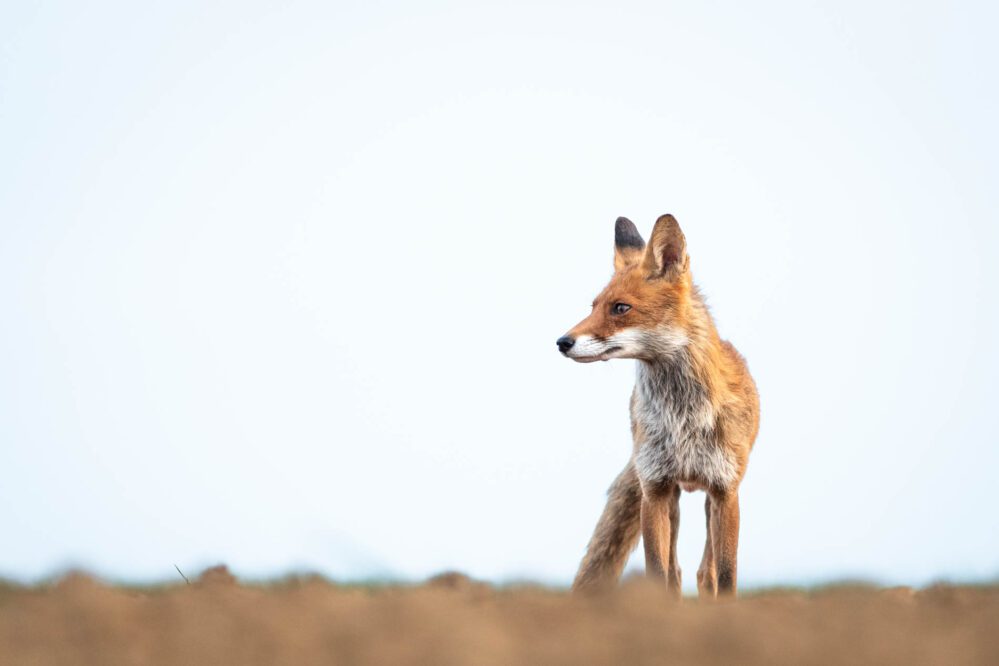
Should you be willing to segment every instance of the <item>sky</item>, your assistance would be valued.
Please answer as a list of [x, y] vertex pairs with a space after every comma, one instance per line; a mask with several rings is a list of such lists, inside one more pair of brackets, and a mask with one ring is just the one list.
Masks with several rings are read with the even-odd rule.
[[[168, 580], [222, 561], [248, 579], [310, 570], [339, 579], [419, 579], [450, 568], [492, 581], [570, 582], [611, 483], [631, 454], [627, 410], [635, 361], [577, 365], [559, 356], [553, 341], [581, 319], [611, 274], [614, 219], [628, 215], [646, 236], [658, 214], [673, 213], [685, 231], [693, 276], [706, 295], [721, 333], [746, 356], [762, 397], [761, 429], [741, 490], [740, 584], [810, 584], [846, 578], [912, 585], [999, 577], [997, 396], [999, 147], [995, 4], [959, 2], [613, 3], [323, 2], [19, 3], [0, 6], [0, 520], [5, 524], [0, 576], [32, 582], [76, 566], [122, 581]], [[702, 495], [682, 496], [679, 559], [691, 590], [704, 539]]]

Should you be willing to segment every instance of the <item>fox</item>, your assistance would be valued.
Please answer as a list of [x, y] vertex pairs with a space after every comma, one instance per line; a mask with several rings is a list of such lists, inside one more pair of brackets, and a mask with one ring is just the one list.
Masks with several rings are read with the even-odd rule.
[[621, 359], [636, 359], [636, 379], [630, 402], [632, 452], [628, 462], [609, 488], [608, 498], [573, 582], [574, 593], [613, 589], [640, 537], [643, 542], [647, 577], [663, 582], [670, 597], [681, 599], [681, 571], [676, 552], [681, 491], [705, 491], [706, 543], [697, 575], [698, 596], [703, 599], [735, 596], [737, 583], [737, 556], [740, 522], [738, 493], [759, 428], [759, 394], [746, 362], [731, 343], [720, 338], [703, 296], [692, 281], [685, 237], [674, 215], [666, 214], [657, 218], [647, 245], [633, 222], [622, 216], [615, 222], [614, 273], [609, 283], [593, 301], [591, 313], [555, 342], [562, 355], [579, 363]]

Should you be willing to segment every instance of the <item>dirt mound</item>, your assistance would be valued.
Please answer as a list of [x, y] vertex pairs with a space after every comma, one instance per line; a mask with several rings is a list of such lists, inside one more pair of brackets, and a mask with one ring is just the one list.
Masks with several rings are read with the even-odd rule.
[[298, 579], [266, 585], [241, 585], [223, 568], [204, 573], [194, 584], [142, 589], [112, 587], [76, 573], [52, 585], [34, 588], [0, 585], [0, 664], [102, 664], [106, 665], [217, 664], [568, 664], [674, 663], [679, 664], [999, 664], [999, 587], [933, 587], [925, 590], [836, 587], [811, 592], [775, 591], [746, 594], [736, 602], [706, 604], [691, 599], [671, 604], [659, 588], [640, 579], [627, 581], [618, 592], [596, 598], [574, 598], [563, 592], [534, 587], [494, 588], [451, 572], [420, 586], [341, 587], [318, 578]]

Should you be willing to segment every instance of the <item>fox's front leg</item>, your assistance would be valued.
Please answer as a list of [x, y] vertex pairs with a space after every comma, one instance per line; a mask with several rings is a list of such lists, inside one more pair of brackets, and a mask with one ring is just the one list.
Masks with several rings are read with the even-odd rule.
[[669, 554], [667, 573], [667, 586], [677, 597], [681, 597], [682, 584], [681, 571], [678, 560], [677, 547], [678, 534], [680, 521], [679, 502], [681, 491], [679, 485], [674, 485], [668, 496], [668, 506], [670, 522], [670, 531]]
[[709, 491], [711, 499], [711, 510], [710, 521], [711, 539], [715, 565], [717, 592], [718, 596], [733, 596], [736, 590], [737, 576], [737, 557], [740, 516], [737, 489], [732, 489]]
[[706, 530], [705, 546], [701, 563], [697, 573], [698, 594], [701, 599], [714, 599], [716, 592], [716, 577], [713, 546], [712, 541], [711, 501], [710, 494], [706, 494], [705, 500]]
[[647, 576], [658, 579], [665, 579], [670, 595], [679, 598], [681, 593], [680, 576], [675, 553], [675, 538], [676, 530], [673, 525], [675, 521], [678, 527], [678, 515], [677, 504], [679, 489], [674, 483], [666, 486], [655, 486], [643, 487], [643, 494], [641, 506], [641, 518], [642, 536], [645, 553]]

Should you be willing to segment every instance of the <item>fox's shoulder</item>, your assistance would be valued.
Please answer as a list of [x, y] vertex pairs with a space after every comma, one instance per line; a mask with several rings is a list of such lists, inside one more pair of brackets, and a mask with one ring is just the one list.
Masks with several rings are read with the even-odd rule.
[[726, 376], [727, 375], [729, 385], [737, 385], [745, 383], [755, 392], [755, 383], [749, 371], [749, 367], [747, 361], [739, 352], [732, 343], [726, 340], [720, 340], [720, 345], [724, 366]]
[[748, 365], [744, 357], [742, 356], [731, 342], [723, 339], [719, 341], [723, 353], [726, 358], [731, 364], [743, 368], [748, 374]]
[[751, 439], [754, 439], [759, 426], [759, 396], [755, 381], [751, 375], [746, 360], [728, 340], [721, 340], [720, 344], [726, 368], [728, 390], [735, 401], [732, 407], [738, 418], [753, 434]]

